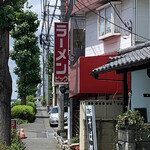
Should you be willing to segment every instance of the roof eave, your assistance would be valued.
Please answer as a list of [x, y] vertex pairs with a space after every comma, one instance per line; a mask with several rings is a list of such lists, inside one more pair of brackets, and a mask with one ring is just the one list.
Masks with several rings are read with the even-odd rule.
[[88, 12], [92, 10], [94, 10], [102, 5], [102, 3], [101, 2], [105, 0], [92, 0], [88, 1], [88, 0], [84, 2], [85, 1], [81, 1], [81, 2], [78, 0], [77, 0], [74, 5], [73, 8], [72, 13], [70, 14], [74, 15], [72, 14], [80, 15], [84, 15]]
[[131, 64], [133, 65], [129, 64], [115, 67], [103, 70], [97, 70], [96, 72], [95, 68], [90, 74], [93, 78], [98, 79], [99, 74], [107, 73], [108, 72], [112, 71], [116, 71], [117, 75], [118, 74], [126, 72], [130, 72], [139, 70], [143, 69], [150, 68], [150, 59], [149, 61], [145, 61], [137, 63]]

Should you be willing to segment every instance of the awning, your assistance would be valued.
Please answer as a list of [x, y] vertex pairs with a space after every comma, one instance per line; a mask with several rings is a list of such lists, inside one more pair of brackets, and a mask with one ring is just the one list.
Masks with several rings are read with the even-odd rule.
[[94, 69], [90, 74], [91, 75], [95, 78], [97, 79], [98, 78], [98, 74], [109, 72], [115, 70], [116, 70], [116, 73], [130, 72], [133, 71], [148, 68], [150, 68], [150, 42], [149, 42], [135, 46], [132, 46], [132, 47], [120, 50], [119, 49], [118, 56], [113, 57], [109, 57], [109, 61], [106, 64]]
[[[116, 72], [115, 71], [109, 72], [105, 74], [101, 75], [101, 79], [97, 81], [91, 76], [90, 75], [91, 70], [92, 70], [100, 65], [104, 65], [105, 64], [109, 61], [109, 57], [113, 57], [116, 56], [116, 52], [115, 54], [109, 54], [97, 56], [87, 57], [80, 57], [74, 65], [70, 67], [70, 74], [69, 90], [69, 96], [70, 98], [75, 97], [73, 98], [80, 97], [85, 97], [86, 94], [90, 95], [94, 94], [103, 95], [110, 94], [110, 95], [115, 93], [120, 94], [122, 94], [122, 81], [123, 79], [121, 74], [116, 74]], [[128, 80], [129, 82], [129, 86], [130, 84], [130, 80]]]

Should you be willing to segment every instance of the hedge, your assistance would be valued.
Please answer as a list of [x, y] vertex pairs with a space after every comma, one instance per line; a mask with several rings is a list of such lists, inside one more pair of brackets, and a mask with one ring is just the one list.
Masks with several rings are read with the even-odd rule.
[[11, 104], [11, 108], [12, 108], [17, 105], [21, 105], [21, 100], [19, 100]]
[[32, 95], [30, 95], [26, 97], [26, 102], [35, 102], [34, 96]]
[[11, 109], [11, 118], [15, 119], [19, 118], [24, 120], [28, 120], [29, 122], [33, 122], [35, 117], [35, 112], [33, 107], [25, 105], [17, 105], [12, 108]]
[[[26, 103], [27, 106], [32, 106], [34, 110], [35, 113], [36, 111], [36, 104], [34, 102], [28, 101]], [[21, 101], [19, 100], [17, 101], [12, 104], [11, 103], [11, 108], [12, 108], [17, 105], [21, 105]]]
[[28, 100], [26, 105], [29, 106], [33, 107], [35, 114], [36, 112], [36, 104], [34, 102], [30, 102]]
[[12, 145], [8, 146], [5, 145], [0, 142], [0, 150], [25, 150], [26, 146], [25, 148], [25, 144], [20, 140], [19, 134], [15, 131], [17, 130], [11, 130], [11, 144]]

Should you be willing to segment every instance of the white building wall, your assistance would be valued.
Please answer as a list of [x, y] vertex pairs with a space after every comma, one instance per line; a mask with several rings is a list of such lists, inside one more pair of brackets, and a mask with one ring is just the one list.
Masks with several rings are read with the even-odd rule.
[[[136, 27], [135, 29], [137, 34], [149, 39], [150, 37], [150, 21], [149, 23], [150, 17], [150, 8], [149, 10], [150, 4], [150, 0], [143, 0], [145, 1], [139, 0], [135, 0], [135, 8], [136, 6], [135, 13], [136, 13], [135, 16]], [[147, 41], [147, 40], [138, 36], [136, 37], [136, 41], [141, 42], [143, 42]]]
[[[133, 1], [135, 0], [123, 0], [122, 2], [121, 9], [121, 13], [122, 11], [121, 16], [121, 17], [124, 22], [129, 24], [129, 26], [131, 26], [130, 19], [134, 25], [134, 18], [133, 20], [134, 16], [134, 3]], [[130, 33], [126, 31], [121, 29], [121, 37], [120, 48], [123, 49], [131, 46], [131, 35]], [[127, 30], [129, 30], [123, 25], [125, 24], [121, 23], [121, 27]]]
[[147, 118], [149, 123], [150, 121], [150, 97], [144, 97], [143, 94], [147, 94], [149, 93], [150, 95], [150, 79], [147, 75], [147, 71], [146, 69], [144, 70], [132, 72], [132, 78], [131, 82], [132, 86], [131, 89], [132, 89], [131, 106], [132, 109], [137, 108], [147, 108]]
[[89, 12], [86, 16], [86, 29], [85, 44], [85, 56], [95, 56], [100, 55], [104, 53], [103, 41], [98, 41], [97, 38], [97, 15], [91, 12]]
[[[107, 38], [103, 40], [98, 40], [98, 15], [92, 12], [90, 12], [86, 14], [86, 26], [85, 47], [85, 56], [95, 56], [110, 52], [117, 51], [121, 48], [121, 49], [126, 48], [131, 46], [131, 34], [128, 32], [123, 31], [125, 30], [120, 30], [120, 36], [115, 36]], [[125, 0], [122, 2], [121, 11], [121, 16], [124, 21], [129, 22], [129, 20], [133, 20], [133, 9], [134, 5], [133, 0]], [[122, 23], [121, 22], [120, 26], [126, 29]]]

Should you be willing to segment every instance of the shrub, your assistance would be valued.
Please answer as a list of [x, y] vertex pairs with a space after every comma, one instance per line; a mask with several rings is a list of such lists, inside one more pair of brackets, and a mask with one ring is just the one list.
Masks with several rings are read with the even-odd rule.
[[42, 105], [43, 102], [43, 98], [40, 99]]
[[16, 133], [16, 130], [12, 130], [11, 133], [11, 143], [10, 150], [25, 150], [25, 146], [24, 145], [20, 139], [19, 134]]
[[0, 144], [0, 150], [25, 150], [25, 146], [24, 145], [20, 140], [19, 136], [16, 132], [16, 130], [12, 130], [11, 133], [11, 146], [7, 146], [1, 143]]
[[33, 102], [27, 101], [27, 105], [33, 107], [34, 111], [35, 113], [36, 111], [36, 104]]
[[42, 106], [46, 106], [46, 102], [45, 99], [44, 101], [42, 97], [41, 102]]
[[[35, 103], [28, 100], [26, 104], [26, 105], [31, 106], [32, 106], [35, 112], [36, 112], [36, 104]], [[21, 101], [19, 99], [18, 101], [13, 103], [12, 105], [11, 103], [11, 108], [12, 108], [17, 105], [21, 105]]]
[[24, 120], [19, 118], [17, 118], [17, 123], [18, 125], [23, 124], [28, 124], [28, 120]]
[[79, 138], [80, 137], [76, 136], [72, 138], [71, 143], [79, 143]]
[[17, 105], [21, 105], [21, 100], [19, 100], [11, 104], [11, 108]]
[[8, 147], [1, 143], [0, 144], [0, 150], [10, 150]]
[[24, 120], [28, 120], [30, 122], [34, 121], [35, 113], [33, 107], [25, 105], [18, 105], [14, 106], [11, 110], [11, 118], [19, 118]]
[[26, 97], [26, 102], [35, 102], [34, 96], [32, 95], [30, 95]]
[[144, 125], [144, 118], [141, 116], [139, 111], [133, 111], [128, 108], [127, 111], [128, 112], [122, 113], [124, 114], [118, 116], [118, 120], [116, 126], [116, 131], [117, 133], [119, 129], [125, 129], [134, 130], [136, 135], [137, 136], [135, 140], [137, 141], [138, 140], [142, 140], [142, 135], [148, 133], [148, 127]]

